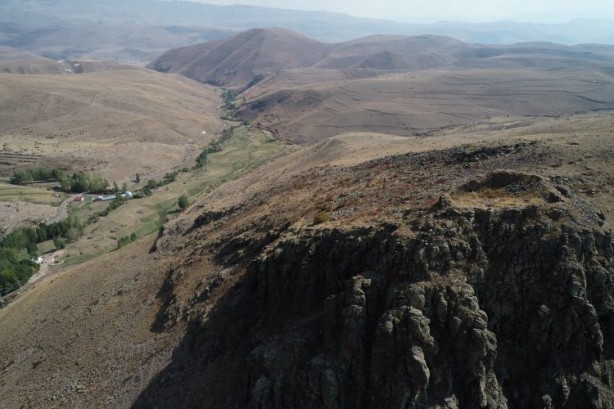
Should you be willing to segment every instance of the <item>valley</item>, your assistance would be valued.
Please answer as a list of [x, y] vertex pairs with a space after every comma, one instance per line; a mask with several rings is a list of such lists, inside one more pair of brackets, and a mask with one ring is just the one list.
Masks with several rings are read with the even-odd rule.
[[[266, 365], [284, 369], [282, 364], [252, 363], [249, 372], [242, 371], [248, 351], [269, 348], [290, 355], [297, 330], [311, 335], [311, 322], [322, 313], [336, 314], [309, 297], [317, 295], [316, 271], [349, 275], [340, 281], [340, 303], [354, 280], [399, 280], [409, 290], [423, 287], [438, 291], [481, 291], [478, 284], [464, 284], [465, 259], [425, 252], [430, 267], [404, 266], [398, 261], [377, 261], [391, 250], [367, 250], [375, 259], [351, 261], [349, 266], [336, 265], [355, 252], [338, 248], [345, 243], [358, 246], [361, 239], [391, 247], [401, 236], [410, 243], [436, 243], [456, 228], [445, 214], [467, 217], [521, 218], [510, 222], [525, 229], [548, 225], [554, 241], [559, 228], [576, 235], [576, 225], [589, 226], [597, 234], [610, 228], [612, 184], [607, 155], [613, 150], [610, 115], [593, 115], [537, 120], [531, 125], [501, 129], [468, 125], [427, 138], [402, 138], [383, 135], [349, 134], [296, 150], [202, 194], [185, 213], [180, 213], [164, 225], [164, 231], [39, 282], [0, 312], [5, 330], [0, 337], [2, 345], [15, 345], [3, 351], [3, 359], [10, 364], [3, 370], [3, 402], [28, 402], [32, 406], [58, 405], [73, 407], [106, 400], [108, 407], [125, 406], [148, 407], [152, 404], [193, 406], [197, 401], [211, 407], [223, 406], [229, 390], [240, 387], [228, 368], [235, 368], [241, 376], [256, 380], [272, 376]], [[270, 296], [258, 295], [260, 265], [272, 257], [289, 257], [277, 264], [290, 270], [271, 271]], [[505, 168], [500, 181], [480, 193], [464, 193], [467, 185]], [[316, 249], [314, 256], [286, 254], [311, 248], [300, 241], [330, 244]], [[282, 321], [287, 333], [268, 342], [265, 333]], [[488, 256], [480, 270], [488, 277], [498, 269], [495, 261]], [[607, 269], [608, 252], [597, 249], [593, 261]], [[220, 381], [229, 389], [205, 392], [200, 385]], [[296, 270], [293, 263], [313, 258], [317, 266]], [[517, 359], [501, 339], [498, 352], [508, 359]], [[304, 285], [297, 284], [290, 271], [305, 271]], [[497, 366], [490, 359], [484, 376], [496, 377]], [[495, 381], [486, 391], [493, 400], [501, 393]], [[272, 321], [263, 329], [254, 323], [270, 314]], [[50, 353], [57, 342], [65, 344], [62, 356]], [[251, 344], [242, 345], [243, 331], [249, 331]], [[544, 286], [555, 285], [544, 270]], [[339, 327], [343, 332], [355, 327], [350, 321]], [[36, 385], [45, 382], [45, 390], [32, 394]], [[481, 243], [497, 231], [484, 230]], [[462, 246], [452, 235], [448, 246]], [[227, 340], [225, 346], [213, 347], [219, 338]], [[466, 252], [475, 246], [449, 248]], [[598, 317], [607, 316], [607, 310], [598, 310]], [[354, 269], [370, 271], [355, 276]], [[442, 238], [428, 238], [441, 231]], [[178, 382], [163, 381], [170, 375]], [[491, 309], [487, 317], [498, 317]], [[475, 394], [465, 387], [467, 397]], [[240, 324], [228, 326], [228, 319]], [[308, 293], [298, 297], [303, 287]], [[119, 209], [129, 212], [128, 204]]]
[[[17, 49], [0, 48], [0, 255], [0, 278], [12, 284], [6, 271], [38, 254], [45, 258], [39, 273], [0, 297], [0, 406], [4, 408], [394, 408], [614, 408], [614, 243], [612, 237], [614, 170], [614, 46], [538, 44], [482, 45], [434, 35], [407, 36], [381, 35], [328, 44], [281, 28], [254, 29], [195, 45], [168, 50], [146, 65], [72, 59], [60, 62]], [[19, 171], [56, 176], [11, 185]], [[71, 190], [78, 179], [109, 182], [104, 188]], [[6, 245], [20, 241], [9, 233], [27, 228], [21, 248]]]

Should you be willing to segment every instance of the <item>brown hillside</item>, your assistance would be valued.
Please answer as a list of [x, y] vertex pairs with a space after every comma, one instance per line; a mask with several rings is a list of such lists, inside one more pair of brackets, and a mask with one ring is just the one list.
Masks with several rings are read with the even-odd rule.
[[555, 116], [597, 110], [614, 109], [614, 81], [600, 71], [589, 69], [567, 72], [549, 72], [524, 69], [462, 69], [436, 70], [407, 74], [394, 74], [366, 79], [337, 81], [333, 78], [328, 82], [278, 90], [279, 85], [290, 85], [293, 76], [279, 77], [281, 82], [267, 81], [244, 94], [239, 114], [257, 124], [274, 131], [282, 138], [297, 142], [313, 142], [347, 131], [365, 131], [404, 135], [424, 134], [436, 129], [455, 125], [481, 122], [496, 116]]
[[[143, 69], [125, 70], [112, 70], [74, 75], [32, 75], [0, 74], [0, 143], [4, 154], [11, 153], [43, 160], [68, 163], [84, 169], [98, 171], [111, 180], [119, 180], [138, 172], [142, 174], [157, 173], [192, 161], [199, 148], [224, 126], [218, 117], [219, 96], [215, 90], [180, 76], [167, 76]], [[22, 162], [3, 161], [3, 174], [7, 173]], [[209, 136], [203, 136], [202, 131], [207, 131]], [[37, 164], [28, 162], [29, 166]]]
[[461, 127], [423, 139], [371, 135], [339, 137], [297, 150], [203, 196], [185, 212], [167, 224], [159, 238], [151, 236], [101, 258], [45, 278], [0, 312], [0, 400], [5, 407], [128, 408], [204, 407], [209, 408], [262, 407], [307, 409], [323, 401], [340, 408], [366, 407], [379, 408], [401, 407], [409, 398], [425, 409], [446, 401], [451, 408], [494, 407], [540, 407], [545, 391], [567, 390], [567, 394], [548, 393], [554, 407], [595, 407], [614, 398], [606, 380], [612, 375], [612, 263], [610, 163], [612, 116], [607, 114]]
[[158, 71], [179, 73], [202, 82], [239, 89], [248, 88], [259, 81], [282, 70], [301, 69], [313, 67], [331, 70], [346, 70], [357, 69], [367, 70], [368, 73], [361, 76], [376, 74], [368, 70], [387, 71], [403, 71], [445, 66], [457, 61], [456, 56], [468, 53], [472, 46], [450, 38], [435, 36], [374, 36], [337, 44], [320, 43], [288, 30], [280, 29], [255, 29], [241, 33], [229, 38], [210, 43], [170, 50], [151, 63], [148, 67]]
[[[612, 72], [614, 65], [614, 47], [595, 45], [565, 46], [547, 43], [532, 43], [498, 46], [470, 44], [441, 36], [374, 36], [336, 44], [320, 44], [284, 30], [253, 30], [212, 44], [170, 51], [150, 65], [155, 69], [180, 73], [199, 80], [237, 89], [240, 93], [236, 99], [239, 116], [272, 131], [285, 140], [302, 143], [317, 141], [343, 132], [362, 131], [400, 135], [422, 135], [443, 127], [480, 122], [499, 116], [555, 116], [614, 108]], [[304, 59], [295, 56], [299, 49], [307, 49]], [[275, 39], [275, 46], [263, 46], [271, 38]], [[286, 52], [286, 46], [294, 48], [294, 52]]]
[[27, 74], [79, 74], [93, 72], [123, 69], [135, 69], [136, 67], [130, 65], [115, 63], [110, 61], [78, 60], [60, 60], [56, 61], [33, 54], [29, 52], [12, 48], [0, 46], [0, 73]]
[[[202, 82], [243, 90], [281, 71], [299, 69], [294, 76], [299, 78], [303, 69], [310, 68], [321, 68], [322, 80], [340, 73], [331, 73], [324, 70], [342, 70], [342, 75], [347, 75], [348, 69], [353, 76], [367, 77], [385, 73], [412, 71], [449, 66], [491, 68], [516, 68], [523, 67], [541, 70], [557, 70], [579, 67], [614, 66], [614, 46], [592, 45], [565, 46], [548, 43], [532, 43], [498, 46], [470, 44], [447, 37], [430, 35], [414, 36], [396, 36], [386, 35], [372, 36], [341, 43], [331, 44], [320, 43], [288, 30], [280, 29], [254, 29], [215, 42], [170, 50], [151, 63], [149, 67], [158, 71], [179, 73]], [[318, 78], [311, 77], [312, 82], [318, 82]]]
[[402, 36], [372, 36], [338, 44], [333, 47], [323, 60], [315, 66], [322, 68], [336, 69], [359, 68], [370, 68], [389, 71], [423, 69], [448, 65], [458, 60], [455, 56], [468, 52], [472, 47], [463, 42], [446, 37], [425, 35], [412, 37]]
[[202, 82], [222, 86], [241, 88], [260, 78], [273, 73], [283, 68], [297, 68], [310, 66], [322, 59], [328, 47], [321, 43], [285, 29], [252, 29], [229, 38], [209, 43], [181, 48], [167, 52], [151, 63], [149, 67], [158, 71], [179, 73]]

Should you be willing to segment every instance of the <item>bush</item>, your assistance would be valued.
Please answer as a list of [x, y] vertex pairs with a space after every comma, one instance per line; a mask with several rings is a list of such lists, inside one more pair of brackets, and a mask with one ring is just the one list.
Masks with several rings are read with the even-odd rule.
[[6, 294], [15, 290], [19, 288], [20, 286], [19, 280], [17, 276], [14, 271], [10, 270], [4, 270], [0, 272], [0, 294]]
[[119, 249], [128, 244], [136, 240], [138, 238], [137, 237], [136, 233], [132, 233], [130, 236], [126, 236], [121, 238], [117, 240], [117, 245], [116, 249]]
[[65, 241], [57, 237], [53, 239], [53, 242], [54, 246], [57, 250], [61, 249], [64, 249], [65, 247]]
[[328, 211], [320, 211], [315, 215], [313, 220], [314, 224], [320, 224], [330, 220], [330, 212]]
[[181, 210], [183, 210], [187, 208], [189, 204], [188, 198], [184, 195], [183, 195], [179, 197], [178, 201], [178, 205]]

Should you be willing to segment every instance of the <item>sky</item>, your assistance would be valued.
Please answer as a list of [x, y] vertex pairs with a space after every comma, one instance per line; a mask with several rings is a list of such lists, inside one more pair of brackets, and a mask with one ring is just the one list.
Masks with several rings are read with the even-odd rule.
[[225, 5], [238, 4], [246, 4], [258, 6], [305, 10], [321, 10], [346, 13], [354, 16], [400, 20], [405, 21], [428, 22], [444, 20], [467, 21], [488, 21], [506, 19], [521, 21], [561, 22], [570, 20], [574, 18], [614, 18], [614, 0], [608, 0], [422, 0], [269, 0], [195, 0], [205, 3]]

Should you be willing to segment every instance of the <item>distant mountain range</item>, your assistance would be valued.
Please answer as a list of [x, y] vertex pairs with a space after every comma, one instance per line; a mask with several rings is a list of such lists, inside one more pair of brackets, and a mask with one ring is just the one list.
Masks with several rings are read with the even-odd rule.
[[488, 44], [509, 44], [521, 42], [553, 42], [563, 44], [591, 43], [614, 44], [614, 22], [609, 20], [595, 20], [579, 19], [560, 24], [519, 23], [508, 21], [485, 23], [440, 22], [431, 24], [406, 23], [353, 17], [346, 14], [278, 9], [238, 5], [220, 6], [184, 1], [129, 0], [95, 0], [91, 1], [71, 0], [4, 0], [0, 5], [0, 45], [27, 50], [51, 58], [91, 58], [146, 62], [167, 49], [217, 39], [246, 29], [262, 27], [278, 27], [292, 30], [320, 41], [337, 42], [377, 34], [402, 35], [420, 35], [425, 34], [449, 36], [466, 42]]
[[442, 127], [485, 121], [490, 117], [542, 115], [557, 116], [574, 113], [614, 109], [614, 45], [582, 45], [570, 46], [547, 43], [524, 43], [512, 45], [488, 45], [467, 43], [446, 36], [423, 35], [418, 36], [378, 35], [337, 43], [323, 43], [288, 30], [278, 29], [252, 29], [224, 39], [168, 51], [150, 64], [149, 68], [183, 75], [204, 83], [236, 89], [239, 116], [273, 132], [278, 136], [294, 142], [313, 142], [346, 131], [369, 131], [399, 135], [420, 135]]
[[376, 35], [338, 43], [322, 43], [287, 29], [252, 29], [233, 36], [210, 42], [169, 50], [151, 63], [149, 67], [158, 71], [179, 73], [201, 82], [244, 90], [272, 75], [279, 77], [281, 72], [300, 69], [319, 70], [319, 81], [325, 71], [342, 71], [345, 77], [371, 77], [387, 73], [415, 71], [432, 68], [526, 68], [548, 70], [558, 70], [597, 65], [601, 68], [614, 65], [614, 46], [604, 45], [584, 45], [568, 46], [549, 43], [522, 43], [514, 45], [490, 45], [466, 43], [450, 37], [430, 35], [411, 36], [393, 35]]

